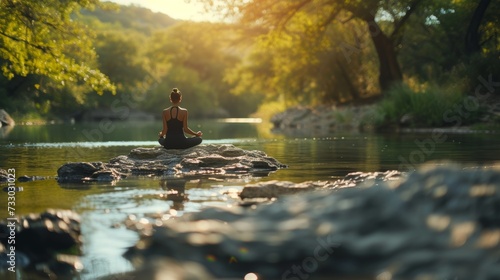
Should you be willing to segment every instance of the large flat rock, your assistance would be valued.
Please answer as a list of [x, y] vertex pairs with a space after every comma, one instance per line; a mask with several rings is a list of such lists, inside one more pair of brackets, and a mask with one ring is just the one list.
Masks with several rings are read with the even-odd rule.
[[109, 181], [117, 180], [132, 175], [162, 176], [167, 175], [203, 175], [218, 174], [224, 176], [261, 175], [270, 173], [286, 166], [263, 152], [255, 150], [249, 151], [238, 148], [233, 145], [228, 144], [224, 145], [200, 145], [186, 150], [167, 150], [162, 147], [146, 148], [135, 148], [127, 155], [116, 156], [107, 163], [99, 162], [75, 162], [65, 164], [58, 169], [58, 182]]

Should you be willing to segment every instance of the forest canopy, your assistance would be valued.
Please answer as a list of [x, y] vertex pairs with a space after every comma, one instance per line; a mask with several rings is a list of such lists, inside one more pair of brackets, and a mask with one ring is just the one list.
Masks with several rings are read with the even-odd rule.
[[416, 91], [432, 86], [445, 90], [452, 86], [463, 94], [472, 92], [479, 76], [499, 77], [500, 25], [496, 12], [500, 7], [499, 1], [429, 1], [425, 0], [377, 1], [305, 0], [301, 1], [269, 0], [238, 1], [230, 0], [190, 0], [205, 3], [207, 8], [226, 16], [227, 21], [217, 23], [174, 20], [166, 15], [135, 6], [121, 6], [96, 0], [55, 1], [55, 0], [0, 1], [0, 65], [2, 72], [0, 79], [0, 107], [24, 118], [61, 119], [78, 118], [84, 112], [97, 109], [109, 109], [117, 99], [133, 97], [135, 109], [155, 114], [168, 104], [168, 94], [173, 86], [182, 89], [194, 117], [245, 117], [257, 111], [271, 114], [290, 106], [373, 102], [402, 83]]

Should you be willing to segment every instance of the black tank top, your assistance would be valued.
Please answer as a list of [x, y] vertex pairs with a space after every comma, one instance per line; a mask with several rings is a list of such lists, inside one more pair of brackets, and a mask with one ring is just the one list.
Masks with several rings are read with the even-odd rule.
[[[171, 118], [167, 121], [167, 125], [168, 129], [167, 133], [183, 134], [183, 122], [179, 120], [178, 119], [178, 115], [179, 109], [177, 106], [170, 108], [170, 116]], [[174, 119], [172, 112], [174, 108], [176, 109], [176, 114]]]

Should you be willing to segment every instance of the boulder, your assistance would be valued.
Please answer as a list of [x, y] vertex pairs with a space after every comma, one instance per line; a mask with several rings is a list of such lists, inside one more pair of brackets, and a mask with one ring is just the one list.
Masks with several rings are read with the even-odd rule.
[[112, 168], [107, 167], [105, 163], [99, 162], [79, 162], [77, 163], [68, 163], [60, 167], [57, 172], [59, 182], [77, 182], [100, 181], [113, 181], [118, 180], [122, 177], [119, 173]]
[[0, 109], [0, 127], [5, 126], [14, 126], [15, 124], [15, 122], [11, 117], [4, 109]]
[[168, 150], [161, 147], [133, 149], [128, 155], [122, 155], [111, 159], [108, 163], [96, 162], [92, 163], [84, 162], [65, 164], [58, 169], [58, 181], [62, 183], [67, 182], [106, 181], [113, 181], [132, 175], [154, 176], [173, 175], [206, 175], [217, 174], [228, 177], [260, 174], [274, 171], [287, 166], [259, 151], [248, 151], [229, 145], [200, 145], [186, 150]]
[[[25, 267], [28, 269], [41, 269], [46, 273], [53, 273], [59, 276], [69, 273], [70, 274], [81, 266], [78, 256], [81, 254], [81, 241], [80, 218], [77, 214], [69, 210], [56, 210], [50, 209], [42, 213], [36, 214], [32, 214], [0, 222], [0, 242], [4, 249], [0, 251], [0, 259], [8, 258], [10, 247], [15, 243], [16, 264], [20, 267]], [[16, 243], [8, 242], [13, 235]], [[0, 269], [5, 268], [6, 262], [2, 262]]]
[[142, 273], [153, 268], [147, 265], [161, 261], [167, 268], [171, 262], [173, 267], [194, 263], [199, 264], [216, 279], [227, 278], [241, 279], [252, 272], [260, 279], [485, 279], [500, 279], [500, 261], [498, 249], [500, 245], [500, 169], [465, 169], [460, 166], [448, 165], [421, 169], [395, 182], [367, 180], [358, 188], [349, 187], [336, 190], [321, 190], [280, 197], [275, 202], [252, 207], [210, 208], [172, 220], [161, 214], [155, 218], [127, 220], [128, 227], [141, 232], [141, 240], [124, 254]]

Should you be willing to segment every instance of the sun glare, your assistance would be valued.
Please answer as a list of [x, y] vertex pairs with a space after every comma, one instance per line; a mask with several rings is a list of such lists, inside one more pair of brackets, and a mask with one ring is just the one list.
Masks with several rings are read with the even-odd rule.
[[210, 13], [205, 12], [203, 6], [195, 1], [188, 3], [184, 0], [113, 0], [111, 1], [123, 5], [128, 5], [132, 4], [150, 9], [155, 12], [160, 12], [166, 14], [171, 17], [175, 19], [183, 20], [204, 21], [216, 21], [218, 20], [217, 16]]

